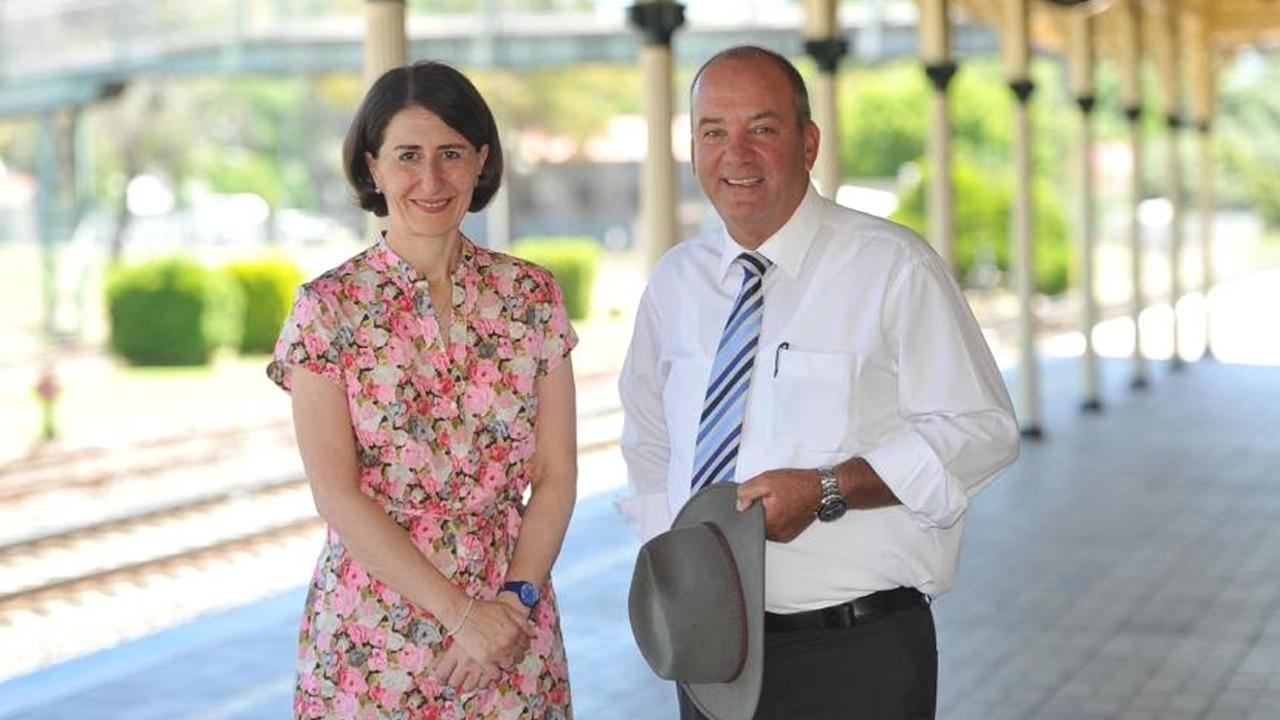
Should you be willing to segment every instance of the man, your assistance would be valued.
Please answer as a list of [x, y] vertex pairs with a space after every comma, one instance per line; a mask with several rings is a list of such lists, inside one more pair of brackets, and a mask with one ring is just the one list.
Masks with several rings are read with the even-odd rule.
[[[632, 493], [620, 503], [624, 514], [644, 538], [662, 532], [691, 493], [711, 482], [739, 482], [739, 506], [764, 503], [767, 537], [764, 677], [757, 718], [933, 718], [936, 702], [936, 644], [929, 602], [952, 584], [966, 502], [1018, 453], [1018, 432], [1006, 389], [976, 321], [944, 264], [915, 233], [890, 222], [837, 206], [816, 194], [808, 179], [820, 143], [803, 81], [787, 59], [758, 47], [738, 47], [721, 52], [702, 66], [691, 85], [692, 169], [724, 225], [677, 245], [658, 262], [643, 297], [619, 386], [626, 417], [622, 440]], [[704, 717], [682, 693], [682, 718]]]

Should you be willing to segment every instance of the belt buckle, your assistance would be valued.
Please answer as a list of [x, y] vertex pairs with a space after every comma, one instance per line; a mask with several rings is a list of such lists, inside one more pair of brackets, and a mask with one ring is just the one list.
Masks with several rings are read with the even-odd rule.
[[859, 624], [860, 620], [855, 603], [851, 602], [847, 602], [842, 604], [832, 607], [826, 609], [824, 613], [824, 621], [823, 625], [828, 628], [848, 628], [853, 627]]
[[877, 608], [871, 606], [864, 602], [859, 602], [860, 598], [848, 602], [846, 606], [850, 624], [850, 626], [861, 624], [867, 620], [871, 619], [880, 613]]

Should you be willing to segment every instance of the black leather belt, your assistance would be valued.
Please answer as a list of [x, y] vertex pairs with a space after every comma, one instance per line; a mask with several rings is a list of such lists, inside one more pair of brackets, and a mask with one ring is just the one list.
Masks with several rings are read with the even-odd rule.
[[765, 629], [767, 633], [790, 632], [803, 630], [848, 628], [886, 614], [919, 607], [927, 607], [929, 603], [928, 597], [914, 588], [900, 587], [893, 589], [876, 592], [842, 604], [816, 610], [787, 614], [765, 613]]

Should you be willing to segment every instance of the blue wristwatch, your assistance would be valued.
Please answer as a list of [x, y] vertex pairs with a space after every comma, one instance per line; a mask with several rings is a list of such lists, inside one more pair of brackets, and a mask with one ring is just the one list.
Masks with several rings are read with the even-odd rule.
[[508, 581], [503, 584], [502, 591], [513, 592], [522, 604], [531, 610], [535, 608], [540, 599], [540, 593], [537, 587], [532, 583], [525, 581]]

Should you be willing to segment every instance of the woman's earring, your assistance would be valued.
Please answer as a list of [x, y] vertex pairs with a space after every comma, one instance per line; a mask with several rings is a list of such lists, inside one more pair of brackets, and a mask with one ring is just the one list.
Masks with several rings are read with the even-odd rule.
[[375, 193], [381, 195], [383, 191], [380, 187], [375, 186]]

